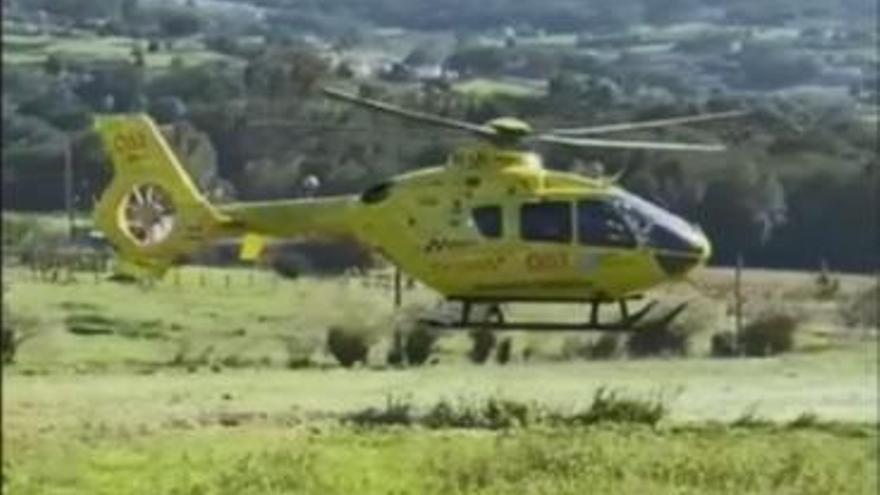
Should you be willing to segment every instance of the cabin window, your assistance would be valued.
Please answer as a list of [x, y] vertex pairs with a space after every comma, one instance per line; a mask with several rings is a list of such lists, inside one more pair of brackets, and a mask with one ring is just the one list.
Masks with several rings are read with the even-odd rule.
[[572, 223], [571, 204], [567, 202], [545, 202], [541, 203], [525, 204], [521, 207], [520, 225], [521, 236], [523, 240], [566, 243], [570, 242], [572, 238]]
[[503, 232], [503, 226], [502, 211], [500, 207], [496, 205], [476, 207], [472, 211], [472, 215], [474, 223], [482, 236], [488, 238], [498, 238], [502, 236]]
[[591, 200], [578, 201], [578, 239], [581, 244], [593, 246], [631, 248], [636, 246], [635, 238], [625, 222], [615, 208], [610, 204], [603, 201]]

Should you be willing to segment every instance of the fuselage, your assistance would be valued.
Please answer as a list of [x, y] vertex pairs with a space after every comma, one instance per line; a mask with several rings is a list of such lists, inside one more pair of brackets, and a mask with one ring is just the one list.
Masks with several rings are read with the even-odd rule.
[[537, 154], [480, 146], [456, 151], [446, 165], [410, 173], [371, 188], [357, 199], [356, 234], [414, 277], [448, 297], [467, 299], [530, 300], [609, 300], [636, 294], [663, 282], [683, 276], [706, 261], [710, 254], [710, 244], [700, 229], [606, 181], [544, 169]]

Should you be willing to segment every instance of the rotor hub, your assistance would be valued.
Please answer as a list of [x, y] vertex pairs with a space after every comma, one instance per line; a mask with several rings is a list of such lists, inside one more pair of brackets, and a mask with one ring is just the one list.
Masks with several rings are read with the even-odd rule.
[[489, 121], [485, 125], [495, 131], [499, 137], [522, 138], [533, 134], [533, 128], [525, 121], [512, 117], [501, 117]]

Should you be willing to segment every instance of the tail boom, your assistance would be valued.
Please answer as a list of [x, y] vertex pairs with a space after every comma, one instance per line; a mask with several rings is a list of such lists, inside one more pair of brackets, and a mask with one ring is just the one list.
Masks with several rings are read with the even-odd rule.
[[187, 255], [220, 238], [238, 237], [249, 233], [241, 257], [254, 259], [263, 244], [255, 237], [349, 237], [360, 238], [363, 210], [356, 196], [244, 203], [214, 206], [201, 194], [155, 124], [147, 115], [99, 116], [95, 125], [109, 157], [113, 171], [113, 179], [95, 208], [95, 223], [117, 250], [117, 270], [139, 277], [159, 276]]

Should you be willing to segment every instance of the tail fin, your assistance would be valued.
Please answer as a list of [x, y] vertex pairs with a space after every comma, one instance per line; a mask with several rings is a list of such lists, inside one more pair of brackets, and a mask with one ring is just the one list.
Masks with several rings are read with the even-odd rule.
[[184, 255], [198, 249], [208, 241], [223, 234], [224, 226], [228, 221], [199, 192], [153, 121], [145, 114], [131, 115], [103, 116], [96, 118], [95, 127], [102, 140], [112, 165], [114, 178], [96, 206], [95, 222], [118, 251], [118, 270], [137, 277], [160, 276]]

